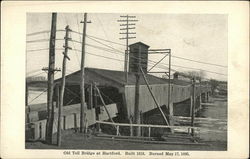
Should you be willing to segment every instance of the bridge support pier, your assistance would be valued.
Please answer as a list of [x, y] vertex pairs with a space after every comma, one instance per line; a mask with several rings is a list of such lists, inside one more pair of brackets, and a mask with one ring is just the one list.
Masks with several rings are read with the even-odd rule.
[[206, 95], [206, 100], [208, 103], [209, 99], [209, 92], [207, 92]]
[[173, 102], [169, 103], [169, 105], [167, 115], [167, 120], [169, 121], [169, 125], [172, 125], [172, 121], [171, 123], [172, 119], [173, 114], [174, 116], [173, 109]]
[[201, 93], [198, 97], [198, 109], [201, 110], [202, 109], [201, 102], [202, 104], [202, 100]]

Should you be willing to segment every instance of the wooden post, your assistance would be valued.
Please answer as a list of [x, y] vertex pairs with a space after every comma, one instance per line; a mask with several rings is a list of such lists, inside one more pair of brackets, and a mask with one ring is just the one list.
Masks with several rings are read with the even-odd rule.
[[74, 113], [74, 127], [76, 133], [77, 131], [77, 115], [78, 114]]
[[148, 137], [151, 137], [151, 127], [148, 127]]
[[100, 92], [99, 88], [95, 85], [95, 87], [100, 98], [104, 107], [107, 114], [111, 122], [112, 120], [113, 124], [114, 122], [108, 111], [105, 103]]
[[[69, 26], [66, 26], [65, 31], [66, 29], [65, 42], [64, 49], [65, 47], [63, 54], [64, 56], [62, 66], [62, 72], [61, 85], [60, 96], [60, 100], [58, 110], [58, 122], [60, 122], [61, 116], [62, 110], [61, 112], [64, 102], [63, 104], [64, 98], [65, 82], [66, 65], [66, 63], [67, 59], [71, 59], [68, 56], [68, 49], [70, 49], [69, 45], [68, 47], [69, 34], [69, 30], [70, 32]], [[60, 124], [58, 124], [58, 128], [57, 139], [58, 139], [57, 144], [59, 146], [61, 146], [61, 128]], [[65, 123], [64, 124], [65, 126]]]
[[86, 35], [87, 19], [87, 13], [84, 13], [84, 21], [82, 40], [82, 49], [81, 66], [81, 82], [80, 86], [81, 94], [81, 100], [80, 117], [80, 131], [81, 133], [84, 132], [84, 116], [85, 98], [84, 77], [84, 73], [85, 75], [84, 71], [85, 55], [85, 43]]
[[119, 136], [119, 125], [117, 125], [116, 128], [116, 136]]
[[46, 130], [45, 139], [48, 144], [52, 144], [52, 139], [53, 125], [53, 121], [54, 119], [52, 110], [51, 110], [53, 106], [53, 92], [54, 78], [55, 60], [55, 51], [56, 33], [56, 27], [57, 17], [57, 13], [52, 13], [51, 33], [50, 36], [49, 53], [49, 57], [48, 76], [48, 82], [47, 101], [47, 110], [48, 116], [46, 126]]
[[63, 119], [63, 130], [66, 130], [66, 116], [64, 114]]
[[170, 108], [171, 96], [171, 50], [169, 53], [169, 72], [168, 70], [169, 74], [167, 75], [169, 75], [168, 82], [168, 108]]
[[[99, 120], [99, 111], [100, 109], [97, 104], [97, 92], [95, 86], [93, 89], [94, 93], [93, 91], [94, 94], [93, 105], [95, 109], [96, 116], [96, 120]], [[97, 127], [96, 128], [98, 132], [102, 129], [100, 129], [100, 125], [98, 122], [96, 125]]]
[[93, 84], [91, 83], [89, 87], [89, 104], [91, 110], [93, 107]]
[[61, 114], [60, 99], [60, 94], [59, 96], [60, 92], [59, 94], [60, 89], [58, 84], [56, 87], [56, 95], [57, 99], [56, 102], [58, 110], [58, 116], [57, 131], [57, 146], [61, 146]]
[[[140, 76], [141, 60], [141, 46], [139, 45], [138, 59], [137, 68], [137, 72], [135, 74], [136, 79], [135, 88], [135, 99], [134, 114], [134, 123], [136, 124], [140, 124], [140, 112], [139, 108], [140, 92], [140, 83], [139, 85]], [[135, 136], [140, 136], [140, 127], [135, 127]]]
[[26, 84], [25, 95], [25, 106], [28, 107], [28, 94], [29, 96], [28, 84], [26, 80]]
[[163, 118], [166, 124], [169, 125], [168, 121], [166, 117], [158, 103], [154, 95], [149, 86], [149, 84], [141, 67], [140, 69], [141, 71], [145, 82], [150, 93], [156, 105], [160, 111]]
[[[191, 94], [190, 101], [190, 117], [192, 117], [192, 113], [193, 105], [193, 94], [192, 96]], [[190, 93], [192, 94], [193, 91]], [[193, 90], [193, 88], [191, 89]]]
[[[139, 92], [140, 91], [139, 88], [140, 90], [139, 86], [140, 88], [139, 81], [140, 77], [139, 73], [136, 73], [135, 77], [136, 76], [135, 94], [135, 100], [134, 115], [134, 123], [136, 124], [140, 124], [140, 120], [139, 107], [139, 95], [140, 97]], [[135, 136], [140, 136], [140, 127], [135, 127]]]
[[[112, 118], [109, 113], [105, 103], [100, 92], [99, 88], [95, 85], [93, 86], [95, 87], [100, 98], [104, 107], [107, 114], [111, 122], [114, 123], [113, 119]], [[117, 128], [113, 125], [115, 129]]]
[[[141, 124], [145, 123], [143, 121], [143, 114], [141, 110], [140, 113], [140, 118]], [[144, 134], [144, 129], [145, 128], [141, 127], [141, 136], [145, 135]]]
[[[193, 79], [192, 82], [193, 80], [192, 87], [193, 85], [192, 94], [192, 99], [193, 97], [192, 102], [193, 100], [192, 104], [193, 102], [192, 106], [192, 110], [191, 123], [192, 128], [194, 125], [195, 110], [196, 99], [195, 101], [196, 98], [195, 95], [195, 78], [193, 78]], [[192, 131], [192, 135], [194, 135], [194, 129], [192, 129], [191, 133]]]
[[133, 136], [133, 129], [132, 122], [133, 124], [132, 120], [132, 116], [131, 115], [129, 119], [130, 125], [130, 136]]
[[129, 27], [128, 23], [129, 19], [128, 21], [129, 18], [127, 14], [127, 18], [126, 23], [127, 21], [126, 28], [126, 47], [125, 62], [125, 74], [126, 78], [125, 76], [126, 80], [126, 83], [128, 83], [128, 63], [129, 51], [128, 42], [129, 36], [128, 38], [129, 31]]

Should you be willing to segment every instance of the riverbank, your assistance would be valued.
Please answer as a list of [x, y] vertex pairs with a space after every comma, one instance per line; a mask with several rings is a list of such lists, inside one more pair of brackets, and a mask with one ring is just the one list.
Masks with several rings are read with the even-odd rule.
[[[201, 127], [199, 135], [200, 139], [200, 143], [204, 143], [206, 145], [187, 145], [165, 144], [145, 143], [141, 142], [121, 141], [117, 141], [113, 139], [107, 139], [99, 138], [92, 134], [85, 135], [80, 133], [73, 130], [66, 130], [62, 132], [62, 143], [60, 148], [56, 147], [56, 134], [54, 134], [53, 139], [53, 145], [47, 145], [41, 141], [31, 142], [26, 142], [24, 146], [28, 149], [80, 149], [99, 150], [187, 150], [210, 151], [227, 151], [227, 99], [220, 97], [212, 98], [211, 96], [210, 101], [216, 106], [203, 106], [203, 108], [197, 115], [195, 121], [195, 126]], [[190, 120], [191, 119], [179, 116], [174, 118], [177, 125], [190, 125]]]
[[187, 150], [212, 151], [216, 150], [217, 151], [225, 151], [227, 147], [226, 142], [218, 142], [220, 141], [212, 142], [214, 141], [207, 142], [203, 142], [207, 144], [207, 145], [183, 145], [161, 144], [155, 144], [139, 143], [124, 141], [118, 141], [110, 139], [110, 140], [98, 138], [93, 135], [85, 135], [80, 133], [76, 133], [72, 130], [67, 130], [62, 133], [62, 143], [60, 148], [56, 146], [56, 137], [54, 134], [53, 139], [53, 145], [47, 145], [40, 141], [32, 142], [26, 142], [26, 146], [25, 144], [26, 149], [79, 149], [100, 150]]

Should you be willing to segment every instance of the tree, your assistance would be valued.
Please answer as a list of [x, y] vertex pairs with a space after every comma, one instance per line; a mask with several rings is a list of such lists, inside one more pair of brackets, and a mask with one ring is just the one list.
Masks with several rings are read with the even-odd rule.
[[190, 78], [195, 78], [197, 80], [201, 80], [205, 78], [206, 74], [203, 70], [199, 70], [201, 71], [188, 71], [183, 73], [185, 74]]
[[218, 87], [219, 83], [220, 82], [214, 79], [210, 79], [210, 83], [212, 91], [212, 94], [214, 94], [214, 90]]

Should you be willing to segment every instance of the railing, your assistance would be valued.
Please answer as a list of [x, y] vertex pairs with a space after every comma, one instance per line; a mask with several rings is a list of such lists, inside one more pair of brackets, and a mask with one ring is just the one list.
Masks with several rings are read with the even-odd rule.
[[126, 127], [130, 127], [130, 131], [133, 130], [132, 127], [144, 127], [148, 128], [148, 137], [151, 137], [151, 128], [169, 128], [173, 130], [173, 129], [177, 129], [179, 128], [183, 129], [187, 129], [187, 132], [190, 133], [192, 129], [194, 133], [195, 130], [200, 130], [200, 128], [199, 127], [185, 126], [174, 126], [160, 125], [156, 125], [140, 124], [136, 124], [120, 123], [116, 123], [100, 121], [96, 121], [96, 123], [101, 124], [103, 124], [112, 125], [116, 127], [116, 136], [119, 136], [120, 132], [119, 134], [119, 128], [123, 126]]

